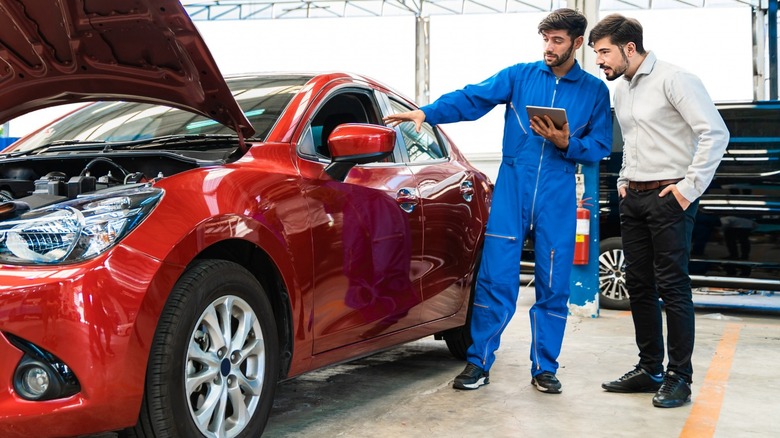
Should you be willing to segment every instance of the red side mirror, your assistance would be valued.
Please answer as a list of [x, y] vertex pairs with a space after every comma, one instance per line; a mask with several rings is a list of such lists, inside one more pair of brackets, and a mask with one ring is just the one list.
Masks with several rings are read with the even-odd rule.
[[396, 132], [391, 128], [379, 125], [345, 123], [336, 127], [328, 138], [328, 146], [331, 154], [332, 162], [325, 170], [332, 178], [343, 181], [350, 169], [358, 164], [364, 164], [379, 161], [392, 154], [395, 146]]

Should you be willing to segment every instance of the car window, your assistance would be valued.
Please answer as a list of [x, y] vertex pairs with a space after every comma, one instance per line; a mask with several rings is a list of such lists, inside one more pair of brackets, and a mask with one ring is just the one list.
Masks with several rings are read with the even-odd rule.
[[[447, 158], [447, 151], [438, 137], [435, 128], [427, 123], [423, 123], [420, 132], [416, 132], [414, 123], [409, 122], [398, 124], [402, 135], [409, 161], [414, 163]], [[413, 109], [394, 99], [390, 99], [391, 105], [393, 113], [407, 112]]]
[[[374, 99], [368, 91], [353, 89], [342, 90], [330, 97], [318, 110], [299, 142], [299, 151], [304, 155], [314, 156], [327, 159], [331, 156], [328, 146], [327, 139], [336, 127], [345, 123], [359, 123], [381, 125], [381, 117]], [[394, 157], [390, 156], [383, 160], [383, 162], [394, 162]]]

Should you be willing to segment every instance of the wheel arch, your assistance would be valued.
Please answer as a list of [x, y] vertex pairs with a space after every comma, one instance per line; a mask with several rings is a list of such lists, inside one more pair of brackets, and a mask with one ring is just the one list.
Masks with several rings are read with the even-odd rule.
[[[280, 378], [286, 377], [290, 372], [294, 348], [293, 339], [294, 315], [305, 315], [305, 301], [297, 282], [298, 274], [291, 259], [290, 240], [283, 230], [274, 230], [251, 218], [232, 215], [212, 218], [199, 224], [178, 240], [176, 245], [160, 261], [153, 275], [148, 281], [145, 295], [139, 305], [133, 334], [138, 352], [148, 358], [157, 325], [161, 314], [173, 287], [195, 260], [212, 259], [232, 261], [242, 266], [258, 279], [265, 289], [272, 306], [279, 338], [280, 354]], [[304, 348], [305, 341], [298, 346]], [[139, 374], [136, 379], [144, 379]]]
[[267, 252], [262, 248], [249, 241], [238, 239], [228, 239], [215, 243], [202, 251], [192, 260], [213, 259], [230, 261], [240, 265], [246, 269], [261, 283], [272, 306], [279, 340], [280, 373], [279, 378], [285, 378], [290, 370], [293, 348], [293, 325], [291, 299], [289, 292], [278, 266]]

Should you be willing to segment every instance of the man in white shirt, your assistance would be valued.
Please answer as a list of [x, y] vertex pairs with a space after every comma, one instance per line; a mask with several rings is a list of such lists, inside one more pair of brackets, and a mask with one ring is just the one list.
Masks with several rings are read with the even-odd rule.
[[[597, 63], [610, 81], [623, 77], [615, 86], [615, 111], [624, 139], [623, 160], [617, 184], [620, 197], [621, 232], [626, 263], [626, 277], [640, 361], [635, 368], [616, 380], [601, 384], [604, 389], [611, 392], [654, 392], [653, 405], [657, 407], [678, 407], [690, 401], [695, 323], [688, 266], [693, 226], [699, 198], [711, 182], [729, 141], [728, 130], [699, 78], [676, 66], [657, 60], [655, 54], [644, 49], [641, 23], [614, 13], [601, 20], [591, 31], [588, 42], [597, 54]], [[664, 352], [663, 323], [659, 298], [663, 300], [667, 319], [668, 364], [664, 373]]]

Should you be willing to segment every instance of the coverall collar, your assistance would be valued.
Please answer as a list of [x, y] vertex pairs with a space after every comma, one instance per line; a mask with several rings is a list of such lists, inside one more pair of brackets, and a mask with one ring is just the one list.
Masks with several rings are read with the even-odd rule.
[[[570, 70], [562, 77], [560, 79], [575, 81], [579, 80], [584, 73], [576, 58], [574, 63]], [[544, 63], [544, 61], [540, 61], [542, 68], [551, 75], [555, 76], [551, 68]]]

